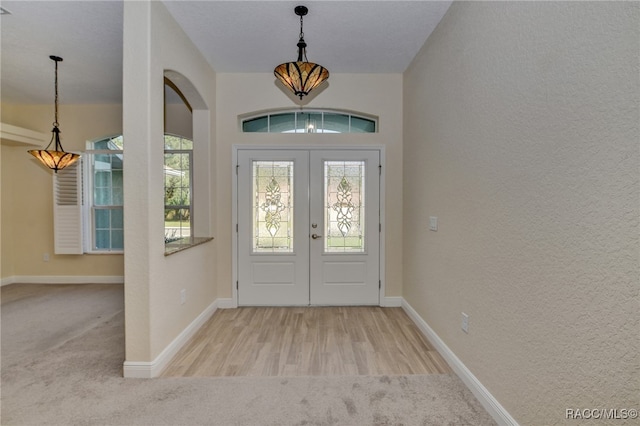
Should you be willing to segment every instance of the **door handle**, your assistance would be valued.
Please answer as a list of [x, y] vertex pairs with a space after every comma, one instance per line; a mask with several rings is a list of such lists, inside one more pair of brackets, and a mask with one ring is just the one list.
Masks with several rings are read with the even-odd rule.
[[318, 235], [314, 233], [314, 234], [311, 235], [311, 236], [315, 241], [315, 239], [319, 239], [323, 237], [320, 235]]

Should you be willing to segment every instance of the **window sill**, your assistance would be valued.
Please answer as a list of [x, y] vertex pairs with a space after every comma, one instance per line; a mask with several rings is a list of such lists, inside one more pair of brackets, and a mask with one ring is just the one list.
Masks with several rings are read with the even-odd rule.
[[210, 241], [214, 239], [213, 237], [189, 237], [178, 240], [165, 244], [165, 251], [164, 255], [168, 256], [205, 243]]
[[91, 255], [122, 255], [124, 254], [124, 250], [91, 250], [93, 251], [88, 251], [84, 252], [84, 254]]

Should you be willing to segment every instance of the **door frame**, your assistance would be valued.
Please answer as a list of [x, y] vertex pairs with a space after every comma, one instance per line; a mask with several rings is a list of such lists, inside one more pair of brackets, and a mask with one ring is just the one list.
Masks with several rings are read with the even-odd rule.
[[379, 157], [381, 166], [379, 187], [380, 195], [380, 215], [379, 262], [379, 278], [380, 282], [379, 295], [379, 306], [388, 306], [385, 302], [385, 296], [386, 281], [385, 276], [386, 264], [385, 237], [386, 225], [385, 202], [386, 187], [385, 183], [386, 167], [385, 146], [381, 145], [309, 145], [295, 144], [261, 145], [233, 144], [232, 149], [232, 213], [231, 217], [232, 247], [232, 300], [231, 307], [238, 308], [238, 249], [239, 245], [238, 238], [238, 167], [238, 152], [242, 150], [271, 150], [275, 151], [282, 150], [321, 151], [327, 150], [338, 151], [342, 150], [349, 151], [355, 151], [376, 150], [380, 153]]

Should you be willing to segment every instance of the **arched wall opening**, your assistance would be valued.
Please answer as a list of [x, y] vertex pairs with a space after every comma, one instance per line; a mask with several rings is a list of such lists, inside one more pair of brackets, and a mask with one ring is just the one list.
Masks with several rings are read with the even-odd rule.
[[[214, 128], [216, 100], [216, 74], [161, 2], [125, 2], [123, 31], [123, 133], [126, 141], [124, 169], [125, 293], [125, 329], [126, 343], [124, 373], [125, 377], [154, 377], [159, 375], [170, 358], [189, 337], [201, 318], [205, 318], [216, 308], [215, 301], [218, 296], [216, 283], [217, 243], [210, 242], [215, 230], [212, 218], [215, 211], [215, 180], [211, 178], [216, 162], [216, 132]], [[167, 253], [164, 234], [164, 85], [165, 76], [181, 92], [192, 109], [193, 146], [195, 155], [193, 182], [194, 236], [204, 237], [202, 244], [185, 247], [175, 254]]]
[[194, 224], [193, 232], [195, 236], [210, 236], [211, 232], [210, 199], [209, 190], [211, 169], [208, 161], [210, 146], [210, 112], [206, 103], [192, 82], [180, 72], [173, 70], [164, 70], [165, 90], [165, 133], [177, 134], [193, 140], [193, 203], [192, 208]]

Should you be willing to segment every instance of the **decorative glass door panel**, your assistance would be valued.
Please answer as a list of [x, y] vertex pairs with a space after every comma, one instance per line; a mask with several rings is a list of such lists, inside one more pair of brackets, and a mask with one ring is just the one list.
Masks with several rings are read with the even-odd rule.
[[283, 150], [238, 150], [238, 192], [237, 196], [238, 226], [238, 304], [243, 305], [309, 305], [309, 292], [308, 193], [308, 152]]
[[[312, 237], [310, 241], [310, 304], [323, 305], [379, 305], [379, 244], [380, 239], [379, 226], [379, 176], [380, 153], [376, 150], [318, 150], [310, 152], [311, 181], [310, 188], [310, 217]], [[314, 224], [324, 232], [315, 233]]]
[[289, 253], [293, 252], [294, 232], [294, 198], [293, 193], [294, 161], [253, 161], [253, 193], [255, 197], [253, 205], [253, 216], [254, 220], [253, 233], [253, 252]]
[[366, 165], [364, 161], [324, 161], [324, 178], [325, 230], [326, 236], [324, 247], [326, 253], [346, 252], [355, 253], [361, 253], [365, 251], [365, 170]]

